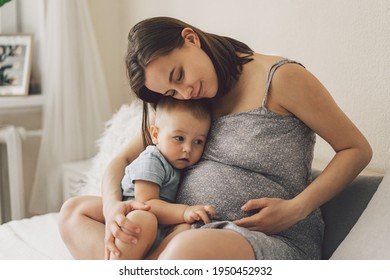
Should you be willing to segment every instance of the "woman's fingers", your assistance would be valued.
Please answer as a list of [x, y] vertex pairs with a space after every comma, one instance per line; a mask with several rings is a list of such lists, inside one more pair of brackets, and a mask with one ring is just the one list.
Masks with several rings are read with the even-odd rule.
[[263, 208], [267, 206], [268, 204], [268, 198], [262, 198], [258, 199], [252, 199], [246, 202], [241, 208], [241, 210], [245, 211], [249, 211], [251, 210]]
[[128, 213], [134, 210], [142, 210], [146, 211], [150, 210], [150, 206], [138, 201], [131, 200], [121, 202], [111, 209], [114, 215], [108, 215], [109, 219], [108, 217], [106, 220], [105, 247], [105, 259], [109, 259], [111, 252], [117, 256], [121, 253], [115, 244], [115, 239], [128, 244], [136, 244], [138, 241], [138, 237], [142, 229], [136, 224], [127, 219], [126, 216]]
[[105, 259], [110, 259], [110, 253], [112, 253], [117, 256], [119, 256], [121, 252], [119, 250], [116, 246], [114, 241], [115, 241], [114, 237], [112, 234], [108, 233], [105, 238]]
[[250, 230], [257, 230], [261, 231], [261, 225], [258, 219], [254, 216], [248, 216], [250, 217], [246, 217], [239, 220], [234, 221], [235, 224], [239, 226], [244, 227]]

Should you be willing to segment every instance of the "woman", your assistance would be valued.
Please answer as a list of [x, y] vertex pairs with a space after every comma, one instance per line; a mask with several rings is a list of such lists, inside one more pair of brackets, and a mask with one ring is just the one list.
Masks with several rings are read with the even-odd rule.
[[[179, 203], [192, 204], [211, 204], [216, 210], [216, 221], [206, 225], [198, 225], [199, 229], [189, 230], [174, 236], [169, 236], [150, 257], [161, 259], [318, 259], [321, 255], [321, 245], [324, 227], [319, 207], [337, 194], [358, 175], [371, 159], [372, 153], [370, 145], [361, 133], [335, 103], [325, 87], [300, 64], [283, 58], [255, 53], [246, 45], [236, 40], [204, 32], [190, 25], [175, 19], [164, 17], [158, 17], [142, 21], [133, 27], [129, 34], [127, 65], [131, 87], [138, 97], [147, 102], [155, 103], [166, 95], [181, 99], [208, 98], [213, 108], [213, 122], [204, 155], [199, 163], [186, 171], [177, 198]], [[114, 245], [115, 237], [127, 243], [135, 242], [142, 235], [138, 227], [124, 218], [130, 209], [143, 207], [134, 201], [130, 206], [121, 201], [119, 185], [125, 166], [139, 154], [150, 139], [145, 135], [134, 140], [111, 163], [103, 179], [103, 198], [77, 198], [64, 205], [60, 222], [62, 235], [69, 249], [76, 258], [95, 258], [103, 255], [103, 245], [101, 241], [105, 236], [105, 250], [120, 255], [119, 250]], [[315, 139], [315, 133], [327, 141], [335, 151], [335, 156], [319, 177], [312, 181], [310, 173]], [[149, 122], [147, 106], [144, 106], [144, 132]], [[104, 212], [99, 207], [89, 208], [89, 201], [98, 201]]]

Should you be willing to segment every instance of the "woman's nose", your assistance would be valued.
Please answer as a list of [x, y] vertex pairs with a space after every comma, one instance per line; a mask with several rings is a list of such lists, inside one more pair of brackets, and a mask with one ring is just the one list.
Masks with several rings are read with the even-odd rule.
[[193, 87], [189, 86], [183, 86], [181, 90], [180, 91], [181, 95], [183, 98], [184, 99], [191, 99], [193, 95]]

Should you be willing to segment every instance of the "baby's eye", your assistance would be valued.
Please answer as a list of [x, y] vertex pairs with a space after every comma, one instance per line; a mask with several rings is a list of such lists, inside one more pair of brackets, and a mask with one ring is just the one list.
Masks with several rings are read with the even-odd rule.
[[183, 142], [184, 141], [184, 137], [182, 136], [175, 136], [174, 139], [180, 142]]
[[196, 140], [195, 139], [194, 144], [199, 145], [203, 145], [204, 143], [204, 141], [202, 140]]

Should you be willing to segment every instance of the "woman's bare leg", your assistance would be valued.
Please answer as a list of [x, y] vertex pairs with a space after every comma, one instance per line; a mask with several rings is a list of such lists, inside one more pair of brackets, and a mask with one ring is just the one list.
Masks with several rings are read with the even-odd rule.
[[61, 209], [59, 219], [59, 227], [62, 239], [75, 259], [104, 259], [104, 240], [105, 232], [104, 217], [102, 211], [102, 201], [101, 197], [89, 196], [80, 196], [69, 199], [65, 202]]
[[191, 225], [187, 224], [178, 224], [180, 225], [176, 225], [173, 229], [162, 241], [156, 249], [156, 250], [151, 253], [147, 258], [147, 259], [152, 260], [154, 260], [158, 258], [158, 257], [161, 253], [166, 247], [173, 238], [174, 237], [178, 234], [183, 231], [188, 230], [191, 228]]
[[254, 259], [255, 257], [252, 247], [246, 239], [236, 232], [230, 230], [216, 229], [196, 229], [194, 230], [187, 230], [180, 233], [173, 238], [159, 256], [159, 259], [182, 260], [209, 260], [214, 259], [223, 260]]
[[125, 216], [131, 221], [137, 224], [141, 229], [142, 234], [140, 234], [136, 244], [128, 244], [123, 242], [118, 239], [115, 240], [115, 243], [119, 250], [122, 252], [120, 256], [116, 256], [111, 253], [110, 258], [112, 260], [116, 260], [120, 259], [125, 260], [138, 260], [143, 259], [155, 240], [157, 235], [157, 230], [158, 224], [157, 219], [153, 213], [147, 211], [139, 210], [135, 210], [129, 213]]

